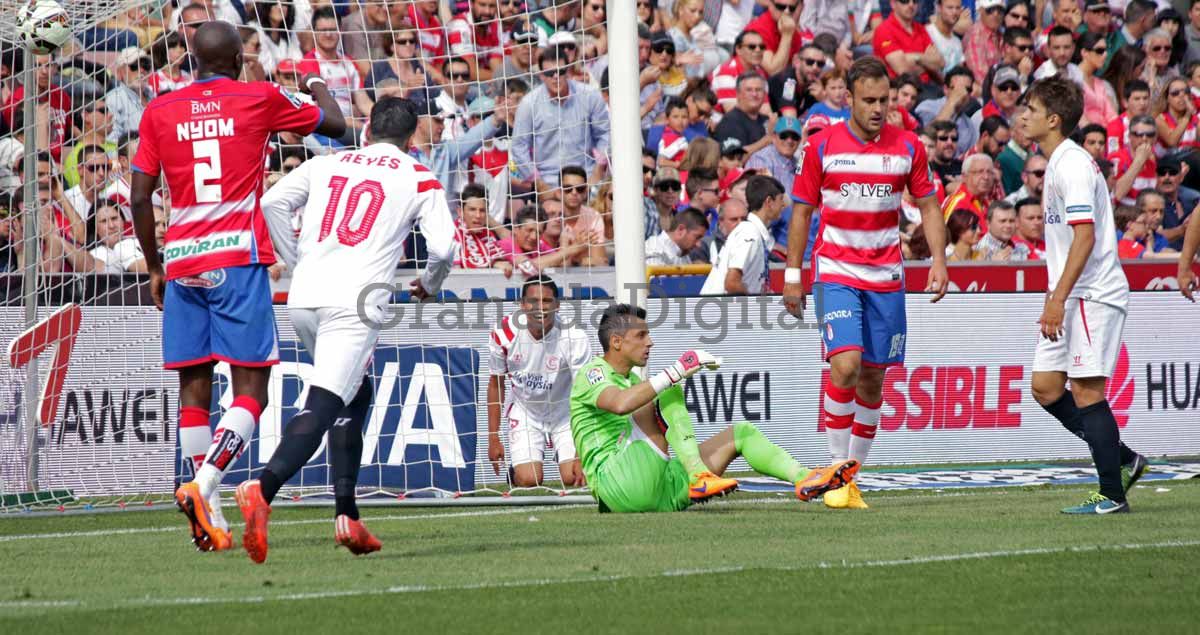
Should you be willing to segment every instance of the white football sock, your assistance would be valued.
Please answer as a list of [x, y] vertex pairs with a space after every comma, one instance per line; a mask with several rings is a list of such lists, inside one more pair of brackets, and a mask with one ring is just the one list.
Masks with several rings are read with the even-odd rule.
[[239, 397], [234, 399], [234, 405], [228, 409], [218, 424], [213, 443], [209, 449], [203, 465], [198, 472], [195, 479], [200, 488], [201, 495], [207, 498], [216, 490], [224, 476], [248, 445], [257, 421], [257, 414], [239, 403], [243, 398]]
[[872, 405], [865, 404], [862, 400], [856, 397], [854, 422], [851, 431], [849, 450], [849, 457], [858, 461], [860, 465], [865, 463], [874, 441], [880, 416], [880, 409], [882, 402]]

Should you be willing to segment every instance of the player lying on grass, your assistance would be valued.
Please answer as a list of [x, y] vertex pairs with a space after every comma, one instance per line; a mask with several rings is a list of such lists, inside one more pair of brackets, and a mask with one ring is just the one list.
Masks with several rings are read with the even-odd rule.
[[[720, 476], [734, 459], [743, 455], [754, 470], [795, 484], [796, 496], [805, 501], [851, 481], [859, 465], [852, 459], [810, 472], [746, 421], [734, 424], [698, 445], [680, 382], [703, 369], [718, 369], [720, 360], [703, 351], [689, 351], [648, 381], [642, 381], [633, 369], [646, 366], [652, 344], [643, 309], [620, 303], [605, 310], [597, 330], [604, 354], [585, 364], [575, 378], [571, 394], [571, 428], [589, 486], [603, 511], [626, 512], [674, 511], [735, 491], [738, 481]], [[668, 447], [674, 450], [678, 458], [668, 457]]]
[[[357, 555], [379, 550], [381, 545], [360, 522], [355, 496], [363, 443], [362, 432], [372, 396], [369, 368], [390, 293], [380, 286], [391, 280], [413, 225], [419, 222], [429, 253], [426, 271], [413, 285], [412, 294], [421, 300], [438, 291], [454, 257], [453, 223], [441, 185], [432, 173], [405, 152], [418, 120], [417, 106], [404, 98], [384, 97], [372, 107], [366, 148], [313, 158], [287, 174], [264, 196], [262, 206], [273, 241], [284, 260], [295, 269], [288, 302], [292, 324], [314, 361], [304, 406], [286, 425], [281, 442], [258, 479], [239, 484], [235, 496], [246, 522], [242, 543], [253, 561], [263, 563], [268, 551], [267, 528], [271, 502], [279, 490], [313, 455], [328, 430], [335, 499], [335, 540]], [[290, 224], [293, 210], [303, 207], [298, 245]]]

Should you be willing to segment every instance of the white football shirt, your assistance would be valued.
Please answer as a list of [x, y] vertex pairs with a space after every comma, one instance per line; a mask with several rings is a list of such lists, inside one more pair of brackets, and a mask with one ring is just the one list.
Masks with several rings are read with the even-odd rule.
[[[428, 248], [428, 262], [421, 283], [428, 292], [436, 292], [450, 269], [455, 254], [454, 225], [441, 184], [427, 168], [392, 144], [380, 143], [356, 150], [312, 158], [287, 174], [262, 197], [262, 206], [275, 247], [293, 272], [288, 306], [304, 308], [333, 307], [358, 308], [359, 296], [368, 285], [391, 283], [405, 243], [414, 225], [418, 222]], [[386, 304], [390, 290], [381, 288], [370, 293], [370, 304]], [[292, 211], [303, 206], [298, 240], [293, 230]]]
[[1047, 165], [1043, 200], [1045, 216], [1045, 238], [1049, 288], [1054, 290], [1064, 270], [1074, 235], [1071, 225], [1089, 223], [1095, 224], [1095, 243], [1084, 269], [1069, 296], [1102, 303], [1123, 309], [1127, 309], [1129, 288], [1118, 258], [1116, 230], [1110, 195], [1104, 177], [1089, 153], [1069, 139], [1063, 141], [1052, 154]]
[[554, 327], [539, 340], [534, 338], [525, 326], [524, 317], [514, 314], [503, 319], [500, 327], [492, 331], [489, 341], [489, 372], [494, 375], [507, 375], [509, 379], [505, 403], [519, 402], [536, 421], [550, 425], [570, 420], [569, 398], [575, 372], [591, 359], [591, 350], [584, 330], [574, 326], [565, 327], [557, 319]]
[[768, 271], [768, 255], [774, 244], [774, 239], [763, 222], [757, 215], [752, 213], [732, 230], [718, 256], [701, 290], [701, 295], [722, 295], [726, 293], [725, 284], [726, 275], [730, 269], [741, 269], [743, 283], [748, 294], [761, 294], [766, 287]]

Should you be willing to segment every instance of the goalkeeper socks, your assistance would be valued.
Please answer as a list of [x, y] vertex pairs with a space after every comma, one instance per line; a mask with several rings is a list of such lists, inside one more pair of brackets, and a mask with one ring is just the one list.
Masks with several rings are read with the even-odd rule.
[[735, 447], [738, 453], [745, 458], [751, 467], [757, 472], [783, 480], [790, 483], [795, 483], [806, 476], [809, 472], [782, 448], [768, 440], [754, 425], [748, 422], [740, 422], [733, 425]]
[[361, 386], [353, 399], [340, 413], [338, 419], [328, 433], [331, 469], [334, 482], [335, 506], [335, 516], [345, 515], [355, 520], [359, 520], [359, 513], [356, 504], [356, 490], [363, 448], [362, 432], [370, 407], [373, 394], [373, 388], [370, 377], [364, 377]]
[[179, 416], [179, 434], [181, 454], [191, 467], [193, 479], [203, 464], [207, 452], [212, 441], [212, 432], [209, 426], [209, 413], [206, 408], [190, 406], [180, 407]]
[[823, 412], [824, 424], [832, 462], [838, 462], [848, 459], [851, 431], [855, 410], [855, 387], [842, 388], [835, 386], [831, 380], [827, 380], [824, 392], [824, 407]]
[[261, 405], [252, 397], [245, 395], [235, 396], [231, 406], [226, 412], [219, 422], [204, 463], [194, 479], [199, 485], [201, 493], [205, 498], [209, 497], [219, 485], [224, 475], [241, 454], [247, 446], [262, 410]]
[[874, 441], [879, 421], [882, 400], [873, 404], [869, 404], [856, 395], [855, 402], [855, 409], [849, 446], [848, 458], [857, 460], [860, 465], [864, 464]]
[[699, 473], [711, 471], [702, 461], [690, 414], [686, 409], [683, 389], [675, 384], [658, 395], [656, 405], [659, 416], [667, 428], [665, 434], [668, 443], [689, 475], [693, 476]]
[[1114, 501], [1120, 502], [1125, 500], [1121, 477], [1120, 445], [1118, 425], [1106, 399], [1079, 410], [1085, 433], [1098, 474], [1101, 494]]
[[[1064, 427], [1082, 440], [1087, 441], [1085, 434], [1081, 413], [1070, 391], [1064, 391], [1060, 398], [1050, 404], [1042, 406], [1045, 410], [1057, 419]], [[1132, 464], [1137, 454], [1121, 441], [1119, 447], [1121, 465]]]
[[282, 484], [294, 476], [313, 455], [320, 445], [322, 439], [344, 406], [341, 397], [319, 386], [310, 386], [304, 408], [286, 424], [280, 444], [276, 449], [259, 479], [263, 498], [268, 504], [272, 501]]

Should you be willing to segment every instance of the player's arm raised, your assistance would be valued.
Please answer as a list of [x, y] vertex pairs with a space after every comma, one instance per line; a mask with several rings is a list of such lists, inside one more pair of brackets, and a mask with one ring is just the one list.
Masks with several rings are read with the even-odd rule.
[[605, 389], [597, 397], [596, 405], [602, 409], [619, 415], [632, 414], [653, 401], [659, 393], [693, 375], [703, 369], [717, 370], [723, 361], [702, 350], [686, 351], [680, 358], [649, 380], [623, 389], [614, 386]]
[[298, 256], [297, 239], [293, 230], [292, 221], [293, 212], [307, 203], [310, 184], [309, 174], [314, 160], [309, 160], [292, 170], [266, 192], [260, 202], [272, 242], [279, 256], [289, 269], [294, 270]]
[[301, 85], [306, 93], [310, 94], [322, 111], [323, 115], [313, 132], [332, 138], [338, 138], [345, 134], [347, 124], [342, 114], [340, 107], [329, 92], [324, 80], [318, 75], [310, 73], [304, 77]]
[[1192, 268], [1197, 251], [1200, 246], [1200, 212], [1200, 205], [1191, 215], [1188, 223], [1180, 256], [1177, 276], [1181, 293], [1188, 299], [1195, 303], [1194, 295], [1195, 277]]

